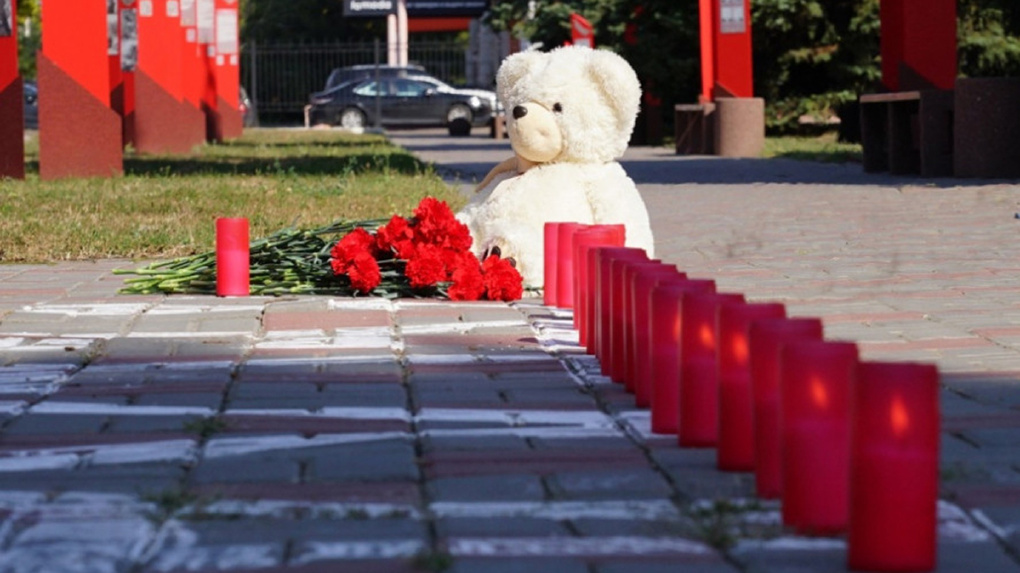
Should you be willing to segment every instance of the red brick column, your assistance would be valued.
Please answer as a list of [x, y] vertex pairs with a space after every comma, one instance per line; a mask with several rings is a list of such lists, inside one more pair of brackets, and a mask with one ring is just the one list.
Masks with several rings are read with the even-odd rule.
[[[18, 68], [17, 19], [14, 12], [16, 2], [12, 2], [12, 13], [8, 15], [12, 34], [0, 37], [0, 178], [23, 179], [25, 175], [24, 162], [24, 116], [23, 87]], [[7, 22], [0, 23], [0, 27], [6, 28]]]

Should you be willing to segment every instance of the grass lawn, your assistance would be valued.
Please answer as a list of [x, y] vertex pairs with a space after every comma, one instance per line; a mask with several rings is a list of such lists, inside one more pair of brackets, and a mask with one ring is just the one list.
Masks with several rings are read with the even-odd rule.
[[860, 144], [844, 143], [838, 141], [836, 132], [828, 132], [817, 136], [771, 136], [766, 138], [764, 150], [762, 156], [767, 158], [778, 157], [793, 159], [831, 163], [862, 162], [862, 148]]
[[210, 250], [214, 245], [216, 217], [248, 217], [253, 239], [287, 227], [315, 228], [340, 219], [367, 219], [409, 214], [422, 197], [429, 195], [447, 201], [455, 211], [465, 202], [458, 191], [445, 185], [430, 167], [377, 135], [347, 135], [326, 131], [253, 130], [238, 140], [220, 145], [203, 145], [191, 156], [124, 155], [124, 176], [102, 179], [71, 179], [45, 182], [38, 179], [38, 148], [35, 139], [26, 144], [29, 175], [26, 181], [0, 180], [0, 263], [107, 258], [164, 259]]

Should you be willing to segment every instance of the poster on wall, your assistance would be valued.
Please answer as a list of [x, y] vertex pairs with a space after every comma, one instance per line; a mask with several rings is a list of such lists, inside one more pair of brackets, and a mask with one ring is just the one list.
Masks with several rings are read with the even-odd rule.
[[121, 70], [128, 72], [133, 72], [137, 69], [138, 57], [138, 14], [137, 9], [131, 8], [129, 9], [123, 9], [120, 14], [121, 22]]
[[720, 32], [724, 34], [742, 34], [746, 32], [745, 11], [745, 0], [720, 0]]
[[215, 0], [196, 0], [197, 4], [196, 14], [197, 18], [198, 39], [199, 43], [210, 44], [215, 43]]
[[14, 35], [14, 29], [12, 3], [13, 0], [0, 0], [0, 37], [8, 37]]
[[181, 0], [180, 4], [181, 16], [181, 25], [184, 27], [195, 27], [197, 24], [197, 17], [195, 0]]
[[216, 11], [216, 41], [217, 53], [227, 55], [236, 54], [238, 50], [238, 17], [236, 9], [221, 9]]
[[119, 33], [118, 0], [107, 0], [107, 26], [108, 32], [107, 36], [108, 42], [108, 47], [107, 52], [109, 56], [117, 56], [119, 53]]

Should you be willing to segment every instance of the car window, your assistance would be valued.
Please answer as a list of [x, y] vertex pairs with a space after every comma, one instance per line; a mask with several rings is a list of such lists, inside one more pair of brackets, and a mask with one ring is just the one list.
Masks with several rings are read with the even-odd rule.
[[372, 97], [377, 96], [377, 93], [381, 95], [387, 95], [388, 92], [389, 82], [385, 80], [378, 82], [371, 80], [363, 83], [355, 87], [353, 91], [357, 96]]
[[402, 97], [420, 97], [424, 95], [426, 91], [432, 87], [428, 84], [412, 80], [404, 79], [398, 79], [394, 81], [395, 95]]

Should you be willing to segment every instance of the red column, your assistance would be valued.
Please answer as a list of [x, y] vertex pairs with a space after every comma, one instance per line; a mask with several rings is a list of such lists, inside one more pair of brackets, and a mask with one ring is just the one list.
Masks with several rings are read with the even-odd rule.
[[229, 139], [240, 137], [243, 129], [243, 120], [239, 108], [240, 74], [239, 25], [237, 0], [216, 0], [216, 84], [217, 106], [222, 138]]
[[137, 68], [138, 50], [138, 11], [135, 0], [120, 0], [120, 14], [121, 60], [123, 100], [122, 118], [123, 124], [123, 140], [125, 145], [136, 146], [134, 125], [135, 115], [135, 72]]
[[711, 101], [718, 97], [733, 97], [748, 98], [753, 97], [753, 81], [750, 0], [699, 0], [699, 19], [701, 51], [702, 101]]
[[137, 151], [151, 153], [187, 153], [205, 140], [205, 123], [202, 112], [185, 102], [185, 69], [189, 62], [185, 55], [185, 39], [180, 22], [180, 4], [178, 0], [155, 1], [151, 0], [138, 0], [139, 53], [137, 70], [135, 76], [135, 137]]
[[707, 102], [713, 100], [713, 90], [716, 82], [715, 67], [715, 44], [716, 40], [714, 32], [715, 12], [718, 0], [699, 0], [699, 18], [701, 71], [702, 87], [701, 100]]
[[753, 97], [753, 81], [752, 58], [750, 0], [716, 0], [717, 4], [713, 16], [715, 37], [714, 64], [715, 76], [714, 97], [733, 97], [748, 98]]
[[43, 27], [45, 33], [42, 52], [38, 55], [38, 68], [40, 132], [40, 177], [44, 179], [77, 176], [108, 176], [122, 172], [121, 118], [110, 107], [110, 79], [108, 51], [108, 32], [106, 8], [102, 2], [82, 2], [78, 0], [47, 0], [43, 5]]
[[957, 25], [956, 0], [882, 0], [880, 6], [881, 28], [882, 81], [885, 87], [892, 91], [907, 91], [921, 89], [953, 89], [957, 72]]
[[[11, 12], [4, 21], [0, 23], [0, 34], [10, 35], [0, 35], [0, 178], [23, 179], [25, 175], [24, 162], [24, 118], [23, 87], [18, 68], [18, 51], [15, 6], [16, 2], [11, 1]], [[5, 18], [4, 14], [0, 13], [0, 18]]]

